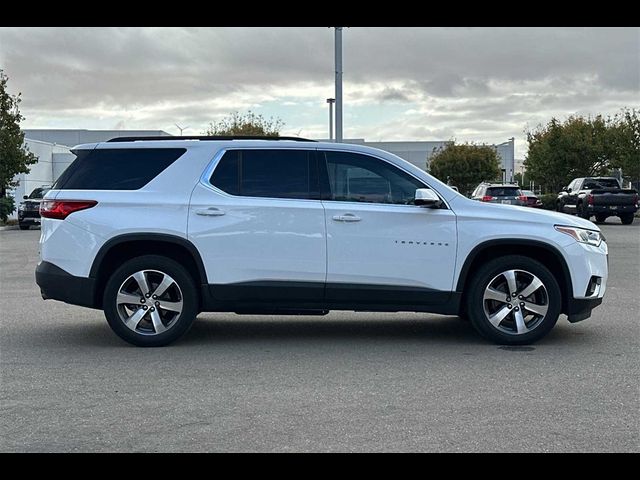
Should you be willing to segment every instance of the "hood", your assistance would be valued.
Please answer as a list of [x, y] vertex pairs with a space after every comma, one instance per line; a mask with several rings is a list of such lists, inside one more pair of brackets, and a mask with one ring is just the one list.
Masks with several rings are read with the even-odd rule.
[[518, 222], [548, 224], [569, 226], [582, 228], [596, 231], [600, 231], [599, 227], [590, 221], [576, 216], [553, 211], [536, 209], [528, 207], [487, 203], [471, 200], [461, 196], [450, 201], [450, 204], [455, 213], [459, 209], [469, 215], [480, 218], [504, 220]]

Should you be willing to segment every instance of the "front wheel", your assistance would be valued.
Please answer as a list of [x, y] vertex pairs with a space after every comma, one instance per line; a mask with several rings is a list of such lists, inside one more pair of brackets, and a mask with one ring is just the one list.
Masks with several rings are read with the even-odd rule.
[[29, 230], [30, 226], [31, 225], [25, 224], [19, 224], [20, 231], [21, 230]]
[[560, 314], [561, 306], [561, 295], [559, 286], [553, 274], [541, 263], [531, 258], [517, 255], [509, 255], [490, 260], [482, 266], [470, 281], [471, 286], [466, 298], [466, 311], [473, 326], [481, 335], [499, 344], [520, 345], [533, 343], [545, 336], [554, 326]]
[[587, 209], [582, 202], [577, 207], [577, 213], [579, 217], [589, 220], [590, 216], [590, 215]]
[[606, 221], [607, 217], [606, 215], [598, 214], [596, 216], [596, 222], [599, 223], [603, 223]]
[[134, 258], [126, 262], [114, 272], [108, 280], [104, 291], [103, 306], [106, 319], [113, 331], [124, 340], [136, 346], [153, 347], [166, 345], [178, 339], [188, 330], [198, 313], [199, 299], [195, 283], [188, 271], [180, 264], [166, 257], [154, 255], [148, 255]]
[[633, 213], [630, 213], [626, 214], [621, 214], [620, 217], [622, 224], [627, 225], [629, 225], [633, 223], [634, 218], [634, 214]]

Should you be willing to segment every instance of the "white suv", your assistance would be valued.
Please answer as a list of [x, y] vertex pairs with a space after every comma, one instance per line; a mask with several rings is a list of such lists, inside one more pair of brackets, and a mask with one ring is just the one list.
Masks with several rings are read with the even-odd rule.
[[186, 332], [199, 312], [320, 315], [332, 310], [429, 312], [466, 317], [483, 336], [502, 344], [529, 344], [548, 334], [562, 312], [572, 323], [589, 317], [593, 308], [602, 302], [607, 280], [607, 246], [597, 226], [587, 220], [558, 213], [471, 201], [418, 168], [389, 153], [361, 146], [280, 138], [163, 137], [159, 138], [119, 138], [103, 143], [75, 146], [76, 159], [47, 194], [41, 206], [42, 228], [36, 279], [43, 297], [103, 310], [110, 326], [121, 338], [140, 347], [170, 344]]

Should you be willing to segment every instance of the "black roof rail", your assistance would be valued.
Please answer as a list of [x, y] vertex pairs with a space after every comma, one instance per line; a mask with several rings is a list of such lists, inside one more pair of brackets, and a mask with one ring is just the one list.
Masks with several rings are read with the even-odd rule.
[[141, 141], [164, 141], [187, 140], [212, 141], [246, 140], [269, 140], [273, 141], [282, 140], [305, 142], [317, 142], [314, 140], [298, 137], [278, 136], [280, 137], [252, 136], [141, 136], [135, 137], [115, 137], [106, 142], [111, 143]]

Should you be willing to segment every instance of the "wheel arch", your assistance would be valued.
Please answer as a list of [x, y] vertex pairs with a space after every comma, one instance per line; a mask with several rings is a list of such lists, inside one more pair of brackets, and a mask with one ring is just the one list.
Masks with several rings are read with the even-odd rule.
[[468, 289], [468, 284], [478, 266], [490, 259], [508, 255], [522, 255], [538, 261], [548, 268], [557, 280], [561, 290], [562, 302], [561, 313], [567, 313], [569, 300], [573, 296], [573, 287], [569, 268], [561, 252], [554, 246], [537, 240], [521, 239], [499, 239], [486, 241], [476, 246], [467, 256], [459, 275], [455, 291], [463, 295]]
[[90, 270], [89, 277], [95, 279], [95, 290], [94, 301], [96, 308], [101, 308], [102, 298], [99, 292], [103, 291], [109, 275], [125, 261], [138, 256], [152, 254], [161, 255], [176, 260], [187, 269], [198, 286], [207, 284], [207, 276], [203, 261], [196, 247], [185, 238], [169, 234], [149, 233], [136, 233], [119, 235], [107, 241], [100, 249], [95, 257]]

